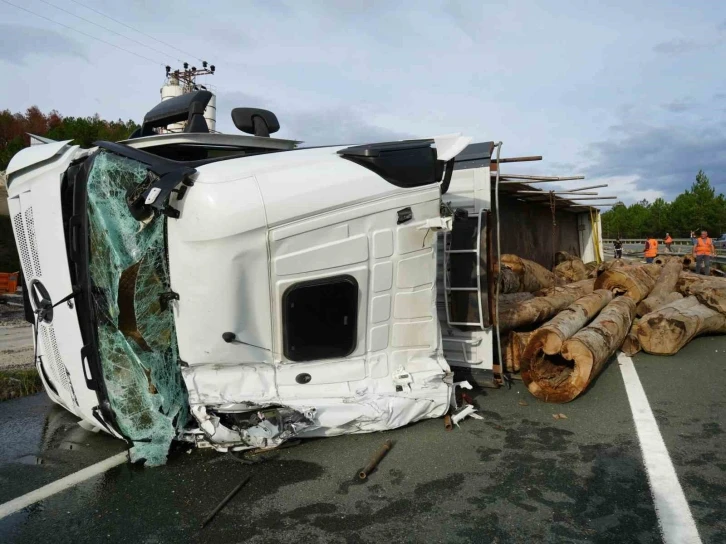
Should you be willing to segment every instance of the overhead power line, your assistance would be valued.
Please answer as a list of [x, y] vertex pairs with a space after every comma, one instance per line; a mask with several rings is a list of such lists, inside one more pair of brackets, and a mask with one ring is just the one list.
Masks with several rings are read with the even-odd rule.
[[96, 26], [108, 32], [112, 33], [125, 39], [127, 39], [141, 46], [152, 50], [165, 56], [171, 57], [180, 62], [183, 62], [183, 60], [175, 57], [175, 56], [132, 38], [124, 35], [114, 30], [110, 29], [91, 20], [78, 15], [66, 9], [49, 2], [46, 0], [40, 0], [41, 2], [88, 23]]
[[161, 66], [165, 66], [165, 64], [149, 58], [145, 56], [94, 36], [77, 29], [68, 25], [61, 23], [50, 18], [32, 11], [28, 9], [10, 2], [7, 0], [0, 0], [4, 3], [43, 19], [58, 25], [105, 44], [153, 63]]
[[153, 36], [141, 31], [100, 11], [94, 8], [76, 0], [71, 0], [72, 2], [98, 14], [116, 23], [142, 35], [148, 38], [156, 41], [185, 55], [196, 59], [203, 62], [203, 60], [197, 56], [184, 51], [173, 45], [167, 43]]

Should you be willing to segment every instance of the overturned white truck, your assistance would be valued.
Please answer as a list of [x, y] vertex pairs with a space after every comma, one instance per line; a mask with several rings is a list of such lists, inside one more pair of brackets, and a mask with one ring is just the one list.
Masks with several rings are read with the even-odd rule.
[[[223, 451], [275, 447], [291, 437], [326, 436], [391, 429], [425, 418], [441, 417], [450, 409], [454, 385], [453, 369], [493, 369], [493, 275], [497, 223], [491, 217], [495, 144], [474, 144], [460, 136], [360, 145], [297, 149], [297, 142], [268, 137], [280, 127], [273, 113], [240, 107], [231, 116], [244, 135], [211, 134], [202, 115], [210, 93], [199, 91], [161, 103], [147, 114], [139, 132], [121, 143], [100, 142], [87, 151], [67, 141], [34, 146], [15, 155], [8, 168], [8, 201], [23, 270], [27, 316], [35, 331], [35, 361], [49, 397], [80, 418], [82, 425], [101, 429], [132, 444], [132, 458], [163, 464], [173, 440], [189, 441]], [[511, 221], [510, 232], [501, 232], [502, 244], [530, 242], [535, 254], [548, 239], [532, 213], [514, 218], [520, 198], [500, 202], [500, 221]], [[572, 224], [570, 229], [559, 228], [558, 246], [579, 254], [596, 251], [587, 214], [560, 210]], [[183, 133], [156, 134], [157, 128], [186, 121]]]

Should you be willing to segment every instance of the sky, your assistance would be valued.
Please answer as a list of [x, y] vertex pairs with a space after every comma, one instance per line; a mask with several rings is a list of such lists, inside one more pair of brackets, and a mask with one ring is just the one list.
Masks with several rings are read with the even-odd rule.
[[205, 78], [217, 91], [217, 129], [236, 132], [228, 113], [235, 106], [261, 107], [275, 111], [282, 127], [277, 136], [305, 141], [305, 145], [364, 143], [460, 132], [479, 141], [503, 141], [502, 156], [544, 155], [543, 162], [507, 165], [506, 172], [552, 175], [585, 174], [587, 180], [610, 184], [600, 193], [617, 196], [626, 203], [661, 197], [669, 200], [690, 186], [701, 168], [720, 192], [726, 193], [726, 1], [612, 0], [487, 2], [437, 0], [237, 1], [0, 0], [0, 108], [19, 112], [35, 104], [45, 112], [55, 109], [64, 115], [140, 120], [158, 101], [166, 64], [180, 68], [183, 61], [199, 66], [204, 59], [216, 66], [216, 75]]

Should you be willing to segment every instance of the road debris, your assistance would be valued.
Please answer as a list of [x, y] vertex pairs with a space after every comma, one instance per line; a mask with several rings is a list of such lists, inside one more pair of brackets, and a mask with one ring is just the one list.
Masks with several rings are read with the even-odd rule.
[[453, 429], [453, 422], [452, 424], [451, 416], [447, 414], [444, 418], [444, 423], [446, 432], [447, 431], [452, 431]]
[[212, 521], [212, 520], [221, 510], [240, 490], [249, 480], [251, 476], [247, 476], [216, 506], [216, 507], [202, 523], [200, 528], [203, 528]]
[[567, 416], [565, 414], [561, 413], [556, 413], [558, 414], [553, 414], [552, 416], [555, 420], [566, 419], [567, 419]]
[[359, 478], [364, 481], [376, 467], [379, 463], [392, 447], [392, 441], [389, 439], [384, 442], [384, 443], [374, 454], [368, 464], [359, 473]]

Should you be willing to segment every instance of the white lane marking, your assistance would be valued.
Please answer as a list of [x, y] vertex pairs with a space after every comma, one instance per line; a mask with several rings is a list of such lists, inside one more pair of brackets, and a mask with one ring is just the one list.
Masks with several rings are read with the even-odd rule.
[[701, 540], [687, 501], [680, 484], [675, 470], [643, 388], [631, 358], [621, 352], [617, 357], [635, 424], [658, 519], [665, 544], [701, 544]]
[[0, 520], [22, 509], [80, 483], [128, 461], [129, 457], [129, 452], [125, 451], [88, 467], [33, 491], [0, 505]]

